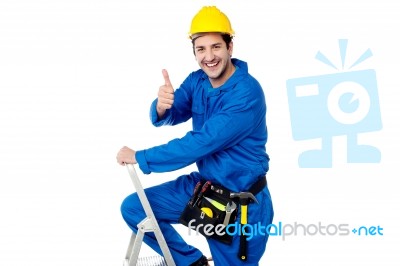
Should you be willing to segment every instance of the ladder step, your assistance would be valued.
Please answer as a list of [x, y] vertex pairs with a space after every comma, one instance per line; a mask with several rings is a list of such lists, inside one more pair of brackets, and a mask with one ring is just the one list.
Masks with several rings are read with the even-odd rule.
[[151, 256], [147, 257], [141, 257], [138, 259], [137, 266], [167, 266], [167, 265], [163, 257], [159, 256]]

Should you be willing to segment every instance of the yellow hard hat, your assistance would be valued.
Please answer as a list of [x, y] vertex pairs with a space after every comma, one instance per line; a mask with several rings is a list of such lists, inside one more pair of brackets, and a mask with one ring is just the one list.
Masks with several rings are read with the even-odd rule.
[[233, 38], [234, 32], [231, 26], [230, 22], [227, 16], [223, 13], [215, 6], [205, 6], [193, 17], [190, 29], [189, 36], [191, 39], [194, 34], [198, 33], [211, 32], [218, 32], [231, 35]]

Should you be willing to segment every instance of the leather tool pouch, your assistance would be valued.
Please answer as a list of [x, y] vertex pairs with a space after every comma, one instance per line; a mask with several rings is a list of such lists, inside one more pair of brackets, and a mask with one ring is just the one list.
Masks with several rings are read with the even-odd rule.
[[[226, 233], [224, 222], [226, 214], [225, 209], [228, 203], [232, 201], [229, 196], [228, 190], [224, 187], [211, 184], [209, 188], [197, 199], [196, 190], [193, 196], [184, 209], [180, 217], [179, 222], [188, 227], [200, 233], [207, 238], [212, 238], [229, 245], [232, 241], [232, 236]], [[236, 207], [230, 214], [228, 225], [236, 221], [238, 211]], [[204, 211], [200, 210], [203, 208], [208, 208], [211, 210]], [[205, 182], [203, 181], [200, 187], [200, 190]], [[208, 212], [212, 210], [212, 215]]]

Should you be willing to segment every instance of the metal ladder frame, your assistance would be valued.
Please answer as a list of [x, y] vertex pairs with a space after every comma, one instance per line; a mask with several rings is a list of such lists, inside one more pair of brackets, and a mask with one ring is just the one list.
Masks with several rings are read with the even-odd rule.
[[137, 175], [135, 168], [132, 164], [126, 164], [129, 174], [131, 178], [136, 189], [137, 194], [142, 205], [144, 209], [146, 216], [138, 225], [138, 233], [136, 234], [133, 232], [130, 240], [124, 261], [124, 266], [136, 266], [138, 259], [145, 232], [154, 232], [157, 241], [161, 249], [165, 261], [168, 266], [176, 266], [164, 237], [161, 231], [150, 205], [144, 190], [140, 181]]

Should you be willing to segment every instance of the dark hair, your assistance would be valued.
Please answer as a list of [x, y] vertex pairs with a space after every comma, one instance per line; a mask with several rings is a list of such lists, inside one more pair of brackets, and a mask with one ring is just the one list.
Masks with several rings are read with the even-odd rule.
[[[221, 34], [223, 39], [226, 44], [226, 45], [229, 50], [229, 45], [232, 41], [233, 37], [229, 34]], [[195, 55], [195, 49], [194, 45], [195, 41], [197, 38], [193, 38], [192, 41], [192, 46], [193, 52]]]

